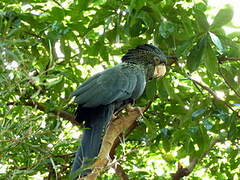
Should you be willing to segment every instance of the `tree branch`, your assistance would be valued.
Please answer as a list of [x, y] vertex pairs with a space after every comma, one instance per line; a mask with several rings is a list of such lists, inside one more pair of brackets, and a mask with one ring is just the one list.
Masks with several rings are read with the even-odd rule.
[[188, 167], [186, 168], [182, 168], [184, 167], [180, 164], [182, 163], [178, 163], [178, 168], [176, 173], [172, 176], [172, 180], [180, 180], [182, 177], [187, 176], [191, 173], [197, 164], [199, 162], [208, 154], [215, 144], [221, 140], [220, 136], [217, 137], [212, 139], [212, 140], [209, 145], [209, 147], [201, 156], [197, 158], [197, 157], [192, 158]]
[[[226, 57], [222, 56], [224, 57], [219, 57], [218, 60], [219, 63], [222, 63], [226, 61], [240, 61], [240, 58], [230, 57]], [[167, 56], [167, 59], [171, 59], [171, 61], [166, 64], [170, 66], [175, 63], [176, 65], [178, 61], [178, 57], [176, 56]]]
[[227, 61], [240, 61], [240, 58], [228, 57], [222, 57], [218, 58], [218, 61], [221, 63]]
[[[78, 125], [79, 127], [79, 124], [75, 119], [74, 115], [71, 114], [65, 111], [59, 110], [55, 110], [57, 109], [53, 110], [48, 111], [48, 113], [49, 112], [64, 119], [68, 120], [74, 125]], [[25, 102], [24, 101], [23, 105], [28, 106], [30, 106], [38, 109], [44, 112], [46, 112], [47, 110], [45, 106], [44, 105], [37, 102], [31, 101], [33, 100], [29, 100]], [[8, 106], [11, 105], [17, 105], [22, 103], [16, 102], [18, 103], [14, 102], [11, 102], [7, 104]]]
[[137, 107], [135, 108], [131, 108], [128, 112], [128, 114], [121, 114], [116, 118], [111, 121], [106, 131], [98, 157], [92, 167], [92, 173], [85, 177], [79, 179], [92, 180], [96, 179], [99, 174], [104, 171], [104, 170], [108, 164], [108, 163], [112, 161], [112, 158], [110, 157], [110, 152], [113, 152], [113, 149], [117, 147], [115, 142], [123, 132], [125, 130], [130, 128], [135, 123], [137, 119], [143, 115], [141, 114], [147, 110], [146, 106], [142, 108]]
[[229, 83], [227, 79], [222, 72], [219, 66], [218, 70], [219, 68], [219, 72], [224, 81], [228, 87], [232, 89], [238, 97], [240, 97], [240, 93]]
[[57, 4], [57, 5], [63, 9], [65, 8], [56, 0], [53, 0], [53, 2]]
[[216, 94], [212, 89], [205, 85], [191, 78], [187, 78], [190, 80], [196, 85], [198, 85], [205, 90], [209, 92], [209, 94], [211, 94], [214, 98], [215, 99], [222, 102], [223, 104], [234, 112], [235, 112], [235, 111], [228, 102], [226, 102], [217, 96]]
[[116, 174], [120, 177], [120, 180], [128, 180], [129, 179], [127, 175], [124, 171], [124, 170], [120, 164], [117, 164], [115, 170]]

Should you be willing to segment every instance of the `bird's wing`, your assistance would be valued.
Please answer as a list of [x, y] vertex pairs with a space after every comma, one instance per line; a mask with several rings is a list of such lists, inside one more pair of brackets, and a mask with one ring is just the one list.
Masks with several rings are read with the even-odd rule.
[[131, 98], [132, 94], [135, 89], [137, 85], [137, 81], [138, 77], [137, 76], [138, 72], [135, 72], [137, 68], [129, 67], [125, 64], [121, 64], [106, 70], [93, 76], [86, 81], [81, 85], [78, 88], [73, 94], [73, 96], [76, 96], [75, 101], [78, 104], [84, 107], [96, 107], [96, 106], [109, 104], [115, 101], [120, 101], [125, 100]]

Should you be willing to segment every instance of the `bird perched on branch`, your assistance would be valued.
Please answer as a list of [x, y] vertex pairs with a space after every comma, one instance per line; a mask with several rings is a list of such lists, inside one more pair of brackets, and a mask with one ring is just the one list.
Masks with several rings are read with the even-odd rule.
[[[84, 176], [91, 172], [89, 167], [98, 154], [101, 146], [102, 138], [107, 124], [115, 112], [127, 104], [134, 101], [141, 96], [145, 88], [146, 82], [156, 76], [160, 76], [165, 74], [166, 57], [160, 49], [152, 45], [144, 44], [128, 51], [122, 58], [122, 63], [94, 75], [80, 85], [72, 95], [75, 96], [75, 101], [78, 105], [76, 112], [76, 120], [81, 123], [84, 122], [85, 129], [83, 135], [80, 146], [78, 148], [72, 168], [71, 174], [72, 176], [80, 174]], [[160, 70], [156, 68], [160, 66], [165, 67]]]

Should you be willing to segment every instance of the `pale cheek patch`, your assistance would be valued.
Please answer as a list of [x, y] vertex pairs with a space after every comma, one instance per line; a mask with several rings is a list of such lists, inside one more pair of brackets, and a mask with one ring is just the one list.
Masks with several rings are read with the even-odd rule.
[[155, 68], [153, 77], [154, 76], [155, 77], [159, 77], [163, 76], [166, 72], [166, 66], [163, 64], [159, 64], [161, 65], [157, 65]]

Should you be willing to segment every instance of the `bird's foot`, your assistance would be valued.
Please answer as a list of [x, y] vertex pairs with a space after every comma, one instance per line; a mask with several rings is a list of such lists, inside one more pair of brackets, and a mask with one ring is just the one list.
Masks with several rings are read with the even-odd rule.
[[126, 107], [127, 111], [137, 111], [135, 110], [139, 111], [140, 114], [143, 119], [144, 117], [144, 115], [142, 109], [139, 107], [132, 107], [129, 103]]

